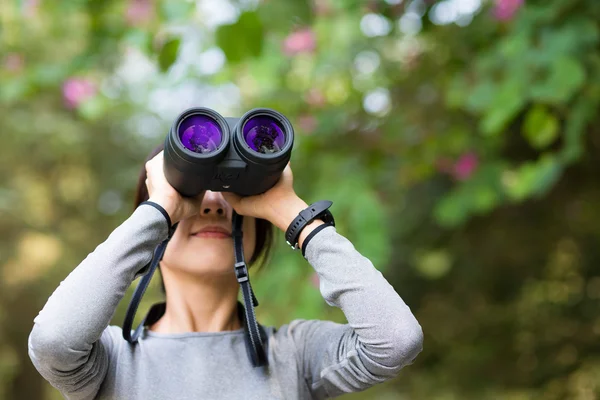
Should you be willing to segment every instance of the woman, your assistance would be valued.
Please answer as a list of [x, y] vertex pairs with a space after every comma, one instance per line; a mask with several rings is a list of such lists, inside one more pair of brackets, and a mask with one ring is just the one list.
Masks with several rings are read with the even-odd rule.
[[[348, 320], [346, 325], [323, 321], [296, 320], [279, 328], [265, 328], [268, 366], [253, 369], [247, 357], [242, 324], [238, 316], [238, 283], [233, 272], [233, 241], [231, 237], [232, 210], [243, 216], [244, 252], [247, 260], [256, 260], [267, 248], [269, 222], [285, 232], [291, 222], [308, 205], [294, 192], [292, 172], [288, 164], [277, 184], [262, 195], [242, 198], [230, 193], [207, 192], [196, 198], [183, 198], [168, 183], [163, 174], [162, 151], [146, 163], [140, 182], [138, 204], [148, 197], [156, 205], [142, 204], [60, 284], [36, 319], [29, 340], [29, 354], [38, 371], [68, 399], [322, 399], [362, 390], [396, 376], [401, 368], [411, 363], [422, 349], [422, 330], [410, 310], [379, 271], [330, 225], [303, 242], [323, 221], [315, 220], [300, 232], [299, 247], [305, 246], [305, 257], [319, 275], [321, 293], [328, 304], [341, 308]], [[160, 263], [166, 295], [166, 306], [161, 317], [146, 326], [137, 345], [124, 341], [120, 328], [108, 325], [120, 300], [134, 279], [148, 263], [156, 246], [168, 236], [170, 219], [171, 224], [179, 223]]]

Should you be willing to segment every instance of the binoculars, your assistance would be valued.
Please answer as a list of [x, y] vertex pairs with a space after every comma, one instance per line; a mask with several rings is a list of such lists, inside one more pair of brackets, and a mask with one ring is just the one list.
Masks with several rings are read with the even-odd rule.
[[259, 108], [249, 111], [239, 118], [225, 118], [215, 111], [207, 108], [191, 108], [179, 115], [172, 126], [165, 140], [164, 153], [164, 172], [167, 180], [181, 195], [190, 197], [195, 196], [205, 190], [231, 192], [244, 196], [256, 195], [265, 192], [276, 184], [291, 156], [294, 138], [293, 127], [287, 118], [280, 113], [266, 108]]

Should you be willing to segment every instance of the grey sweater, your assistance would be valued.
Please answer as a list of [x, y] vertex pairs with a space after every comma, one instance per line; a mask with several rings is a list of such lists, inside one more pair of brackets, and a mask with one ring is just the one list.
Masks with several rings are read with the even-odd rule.
[[268, 337], [267, 350], [269, 366], [253, 369], [246, 353], [243, 330], [208, 333], [161, 334], [146, 330], [137, 345], [131, 345], [123, 339], [119, 327], [108, 325], [120, 300], [138, 273], [150, 261], [154, 247], [168, 235], [167, 225], [159, 210], [143, 204], [100, 245], [59, 285], [35, 320], [29, 339], [29, 356], [40, 374], [69, 399], [261, 399], [324, 399], [362, 390], [396, 376], [401, 368], [411, 363], [422, 349], [422, 330], [409, 308], [371, 262], [356, 251], [351, 243], [331, 227], [321, 230], [307, 245], [306, 258], [320, 276], [320, 292], [328, 304], [342, 309], [349, 324], [312, 320], [295, 320], [278, 328], [265, 328]]

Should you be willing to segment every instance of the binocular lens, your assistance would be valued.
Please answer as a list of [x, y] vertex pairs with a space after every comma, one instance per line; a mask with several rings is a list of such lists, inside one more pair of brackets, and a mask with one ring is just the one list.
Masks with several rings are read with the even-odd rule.
[[183, 145], [189, 150], [196, 153], [206, 154], [215, 151], [221, 144], [223, 136], [220, 126], [214, 119], [206, 115], [193, 114], [187, 117], [180, 124], [178, 130], [178, 134]]
[[242, 131], [245, 142], [251, 149], [259, 153], [266, 154], [278, 153], [284, 147], [286, 137], [284, 130], [280, 123], [274, 118], [269, 116], [261, 115], [247, 120], [243, 127]]

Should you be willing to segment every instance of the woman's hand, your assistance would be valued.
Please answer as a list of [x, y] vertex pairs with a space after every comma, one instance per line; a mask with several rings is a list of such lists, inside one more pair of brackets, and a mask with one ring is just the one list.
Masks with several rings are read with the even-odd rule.
[[166, 210], [173, 224], [196, 214], [200, 209], [204, 192], [193, 198], [183, 197], [169, 184], [164, 175], [163, 168], [163, 153], [162, 151], [145, 164], [147, 178], [145, 182], [149, 193], [149, 200], [158, 204]]
[[264, 193], [253, 196], [244, 197], [228, 192], [223, 192], [223, 195], [226, 200], [234, 209], [239, 214], [268, 220], [280, 229], [285, 232], [289, 225], [300, 212], [307, 207], [306, 203], [298, 197], [293, 188], [293, 175], [289, 162], [276, 185]]

